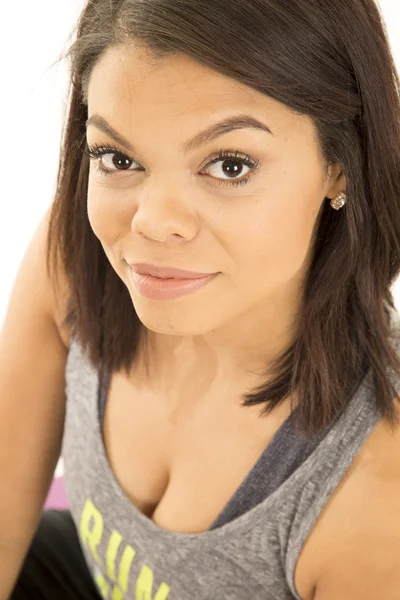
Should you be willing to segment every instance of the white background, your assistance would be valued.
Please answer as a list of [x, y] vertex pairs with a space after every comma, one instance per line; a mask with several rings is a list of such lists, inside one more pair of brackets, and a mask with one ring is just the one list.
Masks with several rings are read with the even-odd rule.
[[[0, 328], [5, 316], [15, 276], [28, 244], [42, 216], [52, 201], [55, 190], [63, 118], [66, 99], [68, 74], [66, 62], [51, 66], [68, 46], [76, 21], [84, 4], [83, 0], [21, 0], [17, 2], [7, 1], [2, 2], [0, 26], [0, 75], [1, 79], [0, 112], [1, 118], [0, 153], [1, 201], [0, 239]], [[400, 0], [380, 0], [395, 60], [400, 66]], [[400, 280], [393, 287], [397, 307], [400, 308]]]

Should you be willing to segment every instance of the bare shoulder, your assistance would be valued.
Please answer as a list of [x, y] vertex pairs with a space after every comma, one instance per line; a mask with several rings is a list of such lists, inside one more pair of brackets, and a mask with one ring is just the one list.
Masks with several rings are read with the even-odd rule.
[[[400, 511], [400, 425], [393, 430], [385, 419], [381, 419], [365, 442], [348, 470], [323, 509], [309, 538], [304, 560], [309, 567], [310, 582], [315, 590], [314, 600], [331, 600], [339, 598], [346, 600], [370, 600], [378, 598], [389, 600], [397, 598], [400, 585]], [[393, 401], [396, 412], [400, 416], [400, 404], [397, 398]]]
[[58, 276], [58, 284], [57, 295], [54, 290], [53, 318], [61, 339], [66, 349], [69, 350], [70, 344], [71, 331], [67, 325], [63, 324], [63, 320], [65, 319], [67, 308], [67, 304], [70, 294], [70, 287], [68, 279], [63, 269], [60, 260], [59, 262], [60, 266]]
[[[70, 284], [63, 264], [60, 255], [57, 262], [57, 282], [52, 277], [48, 284], [51, 297], [51, 313], [58, 332], [62, 342], [66, 349], [69, 350], [70, 344], [70, 332], [68, 327], [62, 324], [66, 314], [67, 304], [70, 294]], [[43, 257], [45, 257], [45, 249], [47, 249], [48, 226], [51, 213], [52, 206], [50, 206], [44, 216], [41, 223], [42, 230], [41, 241], [43, 248]]]

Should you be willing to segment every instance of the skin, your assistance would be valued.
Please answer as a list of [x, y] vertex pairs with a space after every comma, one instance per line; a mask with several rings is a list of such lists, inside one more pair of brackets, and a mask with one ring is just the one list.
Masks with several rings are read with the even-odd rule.
[[[126, 285], [139, 318], [149, 331], [155, 373], [172, 390], [183, 386], [188, 377], [206, 379], [216, 388], [227, 380], [240, 387], [261, 374], [265, 382], [265, 365], [290, 343], [296, 328], [296, 316], [302, 297], [302, 287], [308, 268], [319, 215], [325, 198], [346, 190], [346, 182], [340, 164], [332, 164], [327, 177], [311, 118], [297, 115], [280, 103], [183, 55], [177, 55], [156, 61], [132, 45], [109, 48], [93, 68], [88, 87], [88, 116], [99, 114], [136, 148], [135, 156], [93, 125], [87, 126], [88, 145], [114, 145], [133, 162], [128, 164], [129, 170], [117, 170], [115, 155], [104, 156], [100, 164], [116, 173], [107, 177], [97, 171], [95, 161], [91, 161], [88, 195], [88, 215], [90, 224], [114, 270]], [[205, 273], [219, 272], [218, 277], [198, 292], [172, 301], [153, 301], [141, 296], [130, 279], [130, 266], [124, 261], [157, 263]], [[273, 133], [247, 128], [227, 133], [191, 153], [184, 154], [182, 145], [197, 133], [223, 118], [248, 112], [267, 125]], [[259, 161], [258, 170], [244, 186], [219, 185], [218, 181], [232, 181], [224, 168], [224, 159], [206, 167], [221, 149], [235, 151]], [[239, 164], [236, 180], [252, 174], [248, 166]]]

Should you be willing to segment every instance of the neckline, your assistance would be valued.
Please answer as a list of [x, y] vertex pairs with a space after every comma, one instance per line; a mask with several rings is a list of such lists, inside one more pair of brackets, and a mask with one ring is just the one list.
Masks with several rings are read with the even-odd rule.
[[[248, 482], [260, 468], [260, 463], [268, 459], [270, 454], [280, 448], [282, 436], [294, 432], [292, 425], [292, 412], [283, 422], [276, 431], [271, 439], [261, 452], [256, 461], [235, 490], [209, 528], [203, 533], [214, 531], [213, 526], [233, 503], [238, 496], [242, 496], [243, 490], [246, 486]], [[103, 454], [114, 479], [124, 496], [126, 495], [117, 480], [109, 462], [104, 442], [103, 431], [105, 408], [110, 387], [111, 376], [107, 373], [103, 378], [99, 376], [97, 387], [97, 401], [99, 404], [100, 398], [100, 394], [103, 387], [105, 395], [102, 414], [97, 410], [99, 428], [101, 436], [100, 444], [102, 445]], [[139, 511], [144, 517], [152, 523], [155, 523], [145, 515], [132, 503], [135, 510]], [[310, 438], [307, 443], [311, 444], [314, 438]], [[168, 531], [162, 528], [164, 531]]]
[[[267, 509], [282, 501], [282, 497], [288, 499], [291, 489], [306, 472], [312, 472], [312, 465], [335, 453], [338, 444], [351, 427], [357, 427], [358, 419], [364, 417], [371, 407], [369, 402], [363, 401], [363, 394], [367, 379], [371, 378], [371, 370], [369, 369], [358, 387], [353, 397], [344, 411], [311, 453], [282, 484], [263, 500], [252, 508], [234, 519], [216, 528], [197, 533], [176, 532], [165, 529], [153, 521], [143, 513], [133, 504], [119, 484], [109, 462], [104, 445], [98, 412], [98, 397], [100, 386], [100, 380], [99, 373], [90, 365], [91, 374], [93, 383], [88, 388], [96, 391], [95, 398], [95, 432], [97, 451], [97, 456], [101, 462], [101, 466], [113, 491], [123, 505], [125, 511], [134, 514], [139, 524], [149, 535], [157, 536], [159, 543], [182, 543], [193, 544], [215, 540], [224, 537], [233, 531], [247, 531], [249, 522]], [[380, 416], [374, 414], [373, 423], [368, 426], [370, 432]], [[287, 422], [286, 420], [276, 434], [280, 431]], [[304, 485], [308, 486], [307, 480]]]

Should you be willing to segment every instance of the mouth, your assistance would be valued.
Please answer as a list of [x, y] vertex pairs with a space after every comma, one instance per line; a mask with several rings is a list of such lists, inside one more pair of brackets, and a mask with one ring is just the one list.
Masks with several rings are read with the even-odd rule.
[[194, 293], [207, 285], [207, 283], [214, 279], [219, 273], [200, 276], [202, 277], [180, 279], [172, 278], [161, 278], [146, 274], [140, 274], [131, 268], [131, 280], [136, 289], [142, 296], [152, 300], [171, 300]]
[[199, 279], [213, 275], [216, 273], [209, 273], [189, 271], [173, 267], [166, 267], [142, 263], [138, 263], [134, 264], [128, 263], [132, 270], [140, 275], [147, 275], [157, 279], [168, 280], [180, 280]]

